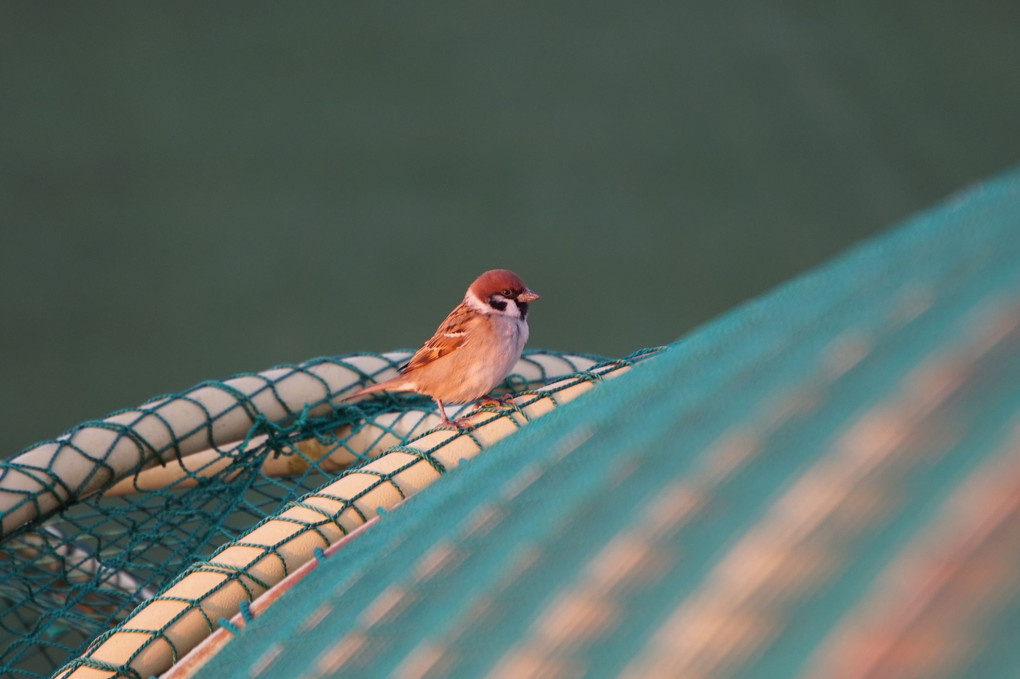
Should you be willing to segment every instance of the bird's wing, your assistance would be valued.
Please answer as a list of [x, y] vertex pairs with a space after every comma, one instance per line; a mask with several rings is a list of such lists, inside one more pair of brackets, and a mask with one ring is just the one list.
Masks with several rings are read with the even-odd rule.
[[468, 344], [471, 333], [469, 326], [479, 320], [477, 314], [469, 309], [465, 303], [461, 303], [447, 317], [441, 324], [435, 333], [410, 359], [401, 369], [401, 373], [405, 374], [421, 368], [450, 353], [455, 350]]

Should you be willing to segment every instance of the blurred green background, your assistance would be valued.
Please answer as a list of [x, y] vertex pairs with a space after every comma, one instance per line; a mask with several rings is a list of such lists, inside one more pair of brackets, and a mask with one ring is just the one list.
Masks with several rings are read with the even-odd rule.
[[405, 3], [218, 4], [210, 3], [6, 3], [0, 13], [0, 270], [2, 457], [85, 419], [208, 379], [329, 354], [418, 346], [459, 299], [472, 278], [487, 267], [512, 267], [544, 298], [533, 308], [531, 346], [619, 355], [667, 341], [953, 191], [1020, 161], [1020, 2], [894, 4], [871, 0], [857, 3]]

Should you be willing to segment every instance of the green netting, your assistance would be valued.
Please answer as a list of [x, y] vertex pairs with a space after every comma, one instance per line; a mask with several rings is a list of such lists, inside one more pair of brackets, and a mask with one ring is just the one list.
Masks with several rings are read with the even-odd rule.
[[[134, 608], [176, 579], [184, 570], [324, 483], [361, 467], [383, 447], [409, 442], [438, 423], [429, 399], [387, 396], [353, 404], [338, 403], [343, 393], [395, 368], [408, 357], [406, 352], [326, 358], [203, 384], [183, 393], [161, 397], [142, 406], [80, 425], [53, 441], [43, 442], [0, 464], [0, 499], [3, 503], [0, 586], [0, 676], [49, 676], [55, 669], [84, 651], [87, 643], [124, 619]], [[566, 384], [595, 378], [604, 369], [623, 365], [589, 356], [529, 351], [505, 384], [506, 392], [525, 397], [533, 388], [567, 377]], [[501, 409], [486, 407], [495, 419]], [[150, 480], [143, 472], [165, 474]], [[293, 386], [305, 377], [301, 390]]]
[[[238, 608], [208, 606], [176, 589], [196, 576], [213, 579], [211, 590], [247, 602], [271, 585], [264, 565], [294, 574], [298, 538], [259, 540], [261, 530], [280, 524], [302, 530], [304, 557], [378, 515], [383, 517], [297, 579], [278, 603], [251, 615], [227, 646], [196, 674], [208, 677], [420, 676], [849, 677], [1012, 676], [1020, 660], [1014, 637], [1020, 610], [1020, 171], [973, 190], [707, 326], [624, 375], [631, 362], [547, 353], [530, 354], [507, 387], [525, 397], [467, 432], [427, 432], [437, 420], [428, 401], [388, 397], [338, 408], [338, 396], [399, 363], [407, 354], [327, 359], [213, 383], [86, 425], [4, 464], [0, 478], [3, 574], [2, 667], [6, 676], [44, 675], [68, 660], [63, 676], [98, 667], [113, 676], [146, 677], [127, 662], [161, 671], [195, 643], [177, 636], [176, 625], [193, 615], [208, 632]], [[136, 631], [147, 641], [117, 665], [104, 659], [105, 643]], [[548, 399], [564, 406], [498, 443], [490, 426], [517, 429]], [[442, 481], [389, 512], [379, 512], [381, 495], [396, 503], [440, 474]], [[608, 374], [620, 375], [569, 404], [567, 393]], [[152, 631], [142, 619], [158, 607], [180, 613]], [[269, 556], [243, 563], [225, 558], [240, 548]], [[462, 455], [492, 445], [486, 454], [450, 474]], [[338, 493], [337, 484], [361, 480], [357, 493]]]
[[732, 313], [503, 441], [387, 515], [309, 571], [273, 605], [236, 624], [232, 640], [193, 676], [204, 677], [703, 677], [1008, 677], [1020, 666], [1020, 647], [1015, 643], [1020, 597], [1020, 172], [983, 185]]

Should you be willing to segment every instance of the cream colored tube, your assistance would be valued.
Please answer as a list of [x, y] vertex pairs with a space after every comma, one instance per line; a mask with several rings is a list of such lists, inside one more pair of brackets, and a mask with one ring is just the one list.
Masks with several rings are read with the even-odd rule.
[[[142, 677], [161, 673], [213, 631], [218, 620], [236, 614], [242, 601], [251, 601], [296, 568], [313, 558], [313, 549], [327, 547], [385, 509], [389, 509], [440, 477], [437, 467], [448, 470], [535, 419], [594, 387], [590, 380], [569, 379], [543, 388], [543, 395], [520, 397], [515, 403], [519, 409], [497, 414], [483, 412], [467, 417], [467, 423], [478, 426], [469, 432], [456, 432], [449, 429], [434, 430], [397, 451], [388, 452], [302, 500], [218, 552], [208, 562], [194, 567], [176, 584], [147, 603], [105, 640], [88, 650], [83, 657], [54, 675], [63, 679], [111, 678], [124, 675], [100, 667], [130, 667]], [[608, 377], [622, 373], [627, 366], [613, 363], [596, 371]]]
[[356, 355], [333, 361], [316, 361], [294, 368], [278, 368], [213, 384], [200, 385], [180, 395], [152, 401], [137, 408], [108, 417], [99, 424], [78, 428], [56, 441], [45, 443], [16, 456], [0, 472], [0, 537], [22, 525], [57, 509], [75, 497], [83, 497], [139, 467], [161, 463], [214, 446], [220, 446], [242, 439], [260, 414], [270, 421], [283, 420], [309, 403], [319, 404], [310, 414], [322, 413], [360, 383], [364, 374], [373, 375], [408, 357], [406, 352], [383, 355]]
[[[269, 421], [281, 421], [310, 404], [317, 404], [307, 414], [321, 415], [361, 383], [365, 374], [382, 381], [396, 373], [392, 366], [409, 358], [407, 351], [382, 355], [354, 355], [331, 360], [314, 361], [295, 368], [279, 368], [196, 387], [178, 397], [167, 397], [106, 418], [100, 424], [79, 428], [54, 442], [44, 443], [15, 457], [0, 472], [0, 538], [27, 523], [56, 510], [76, 498], [84, 497], [139, 468], [164, 464], [170, 469], [152, 474], [158, 481], [142, 482], [138, 489], [163, 487], [177, 475], [201, 468], [220, 453], [205, 453], [205, 457], [183, 463], [191, 455], [243, 440], [259, 415]], [[595, 362], [586, 357], [528, 354], [514, 369], [530, 381], [588, 368]], [[222, 468], [221, 464], [208, 469], [214, 472]]]
[[[294, 453], [267, 456], [260, 472], [269, 477], [284, 477], [304, 473], [312, 461], [327, 473], [337, 473], [360, 460], [374, 457], [384, 450], [432, 429], [441, 422], [431, 407], [427, 410], [412, 409], [400, 412], [379, 414], [352, 435], [348, 425], [335, 430], [332, 435], [345, 445], [325, 445], [315, 438], [296, 442]], [[151, 467], [118, 482], [102, 493], [106, 496], [118, 496], [169, 487], [182, 488], [194, 486], [199, 479], [215, 476], [240, 455], [263, 444], [266, 437], [262, 435], [233, 447], [210, 448], [158, 467]], [[542, 353], [536, 352], [528, 355], [515, 366], [514, 373], [522, 377], [527, 388], [534, 388], [594, 366], [597, 361], [583, 356]], [[456, 417], [474, 408], [470, 405], [447, 409], [450, 415]], [[388, 370], [377, 379], [384, 379], [391, 374]]]

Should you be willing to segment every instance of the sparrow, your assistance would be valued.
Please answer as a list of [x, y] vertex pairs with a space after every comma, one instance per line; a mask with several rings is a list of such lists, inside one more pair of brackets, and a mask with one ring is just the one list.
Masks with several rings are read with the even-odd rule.
[[450, 312], [430, 339], [426, 341], [400, 369], [398, 376], [361, 389], [344, 400], [378, 392], [413, 392], [431, 397], [436, 403], [444, 425], [460, 426], [447, 417], [443, 403], [469, 403], [484, 397], [507, 377], [520, 357], [529, 335], [527, 320], [529, 304], [540, 298], [515, 273], [504, 269], [494, 269], [481, 274], [469, 287], [461, 303]]

